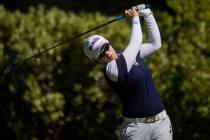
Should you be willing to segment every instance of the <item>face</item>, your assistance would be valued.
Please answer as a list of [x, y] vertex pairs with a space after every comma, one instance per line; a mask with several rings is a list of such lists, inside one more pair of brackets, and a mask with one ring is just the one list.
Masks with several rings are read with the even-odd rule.
[[105, 64], [111, 62], [113, 60], [118, 58], [118, 56], [114, 49], [113, 48], [109, 43], [108, 46], [107, 45], [103, 53], [101, 53], [101, 54], [98, 61], [100, 62], [98, 63], [102, 63]]

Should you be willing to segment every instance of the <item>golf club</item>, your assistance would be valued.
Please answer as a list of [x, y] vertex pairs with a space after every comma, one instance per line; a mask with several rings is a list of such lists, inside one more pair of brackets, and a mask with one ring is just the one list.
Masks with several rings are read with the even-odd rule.
[[[47, 52], [52, 49], [56, 48], [64, 44], [69, 43], [84, 35], [100, 28], [116, 21], [118, 21], [123, 19], [126, 17], [123, 15], [119, 15], [121, 16], [117, 16], [113, 19], [105, 23], [95, 27], [89, 30], [75, 36], [69, 39], [68, 39], [58, 42], [50, 47], [42, 51], [40, 51], [40, 52], [29, 57], [21, 60], [19, 60], [16, 62], [10, 65], [9, 65], [4, 69], [3, 74], [5, 75], [9, 74], [13, 69], [14, 71], [15, 66], [17, 66], [17, 65], [25, 62], [31, 60], [29, 59], [35, 58]], [[138, 12], [139, 11], [145, 9], [151, 8], [150, 7], [150, 5], [148, 4], [144, 5], [139, 5], [135, 6]]]

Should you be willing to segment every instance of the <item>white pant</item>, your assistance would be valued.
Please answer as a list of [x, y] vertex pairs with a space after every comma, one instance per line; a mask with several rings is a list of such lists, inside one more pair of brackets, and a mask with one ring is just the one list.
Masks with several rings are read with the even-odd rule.
[[135, 123], [133, 122], [129, 123], [123, 122], [122, 127], [121, 125], [120, 140], [172, 140], [172, 128], [170, 120], [168, 116], [167, 117], [161, 120], [157, 121], [153, 123]]

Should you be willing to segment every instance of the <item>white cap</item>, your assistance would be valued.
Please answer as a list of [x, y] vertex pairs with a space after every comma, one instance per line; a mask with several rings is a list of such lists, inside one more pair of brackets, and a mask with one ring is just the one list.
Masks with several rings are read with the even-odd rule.
[[97, 35], [93, 35], [91, 36], [85, 40], [83, 50], [85, 54], [89, 59], [93, 60], [97, 60], [99, 56], [102, 51], [103, 48], [101, 48], [102, 45], [106, 43], [108, 43], [110, 42], [101, 36]]

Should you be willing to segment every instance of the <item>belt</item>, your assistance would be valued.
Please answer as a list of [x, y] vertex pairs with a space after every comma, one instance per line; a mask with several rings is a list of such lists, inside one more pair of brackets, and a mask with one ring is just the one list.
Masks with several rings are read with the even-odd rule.
[[142, 118], [132, 118], [124, 117], [124, 122], [131, 123], [131, 122], [138, 123], [153, 123], [162, 119], [166, 118], [167, 116], [167, 114], [165, 110], [153, 116]]

